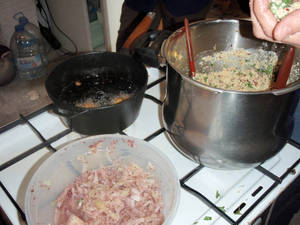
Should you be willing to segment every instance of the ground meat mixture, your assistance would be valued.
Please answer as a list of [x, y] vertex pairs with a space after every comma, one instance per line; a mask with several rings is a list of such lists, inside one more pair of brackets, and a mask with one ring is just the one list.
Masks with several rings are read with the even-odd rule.
[[144, 170], [136, 164], [131, 163], [127, 165], [116, 165], [108, 167], [104, 167], [97, 170], [89, 170], [85, 172], [66, 188], [56, 201], [55, 220], [56, 225], [66, 224], [71, 225], [159, 225], [163, 224], [164, 219], [163, 210], [163, 202], [159, 187], [152, 174]]
[[279, 21], [287, 15], [293, 11], [297, 9], [300, 9], [300, 1], [288, 0], [270, 0], [270, 9], [271, 11], [278, 21]]
[[203, 57], [196, 56], [196, 62], [198, 62], [196, 71], [197, 71], [196, 75], [194, 79], [199, 82], [208, 86], [228, 90], [253, 92], [254, 91], [264, 91], [272, 88], [274, 80], [274, 69], [276, 66], [278, 59], [277, 55], [273, 52], [269, 51], [240, 49], [233, 49], [231, 50], [216, 52], [210, 55]]

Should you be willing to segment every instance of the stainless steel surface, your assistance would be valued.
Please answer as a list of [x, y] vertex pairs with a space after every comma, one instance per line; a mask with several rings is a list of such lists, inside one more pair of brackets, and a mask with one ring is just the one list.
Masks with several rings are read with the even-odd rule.
[[[184, 68], [188, 65], [184, 35], [184, 30], [180, 29], [171, 35], [165, 43], [162, 50], [168, 64], [167, 75], [167, 92], [163, 107], [163, 119], [171, 141], [179, 151], [189, 158], [208, 167], [219, 169], [237, 169], [255, 166], [276, 154], [284, 146], [285, 142], [281, 137], [289, 137], [292, 130], [293, 122], [289, 115], [290, 105], [294, 97], [294, 90], [299, 89], [300, 85], [299, 81], [290, 85], [285, 89], [260, 92], [241, 92], [229, 91], [208, 87], [193, 80], [184, 74]], [[276, 51], [280, 57], [284, 55], [287, 46], [270, 43], [253, 38], [251, 25], [250, 21], [226, 20], [213, 21], [198, 22], [191, 25], [191, 32], [194, 51], [195, 55], [202, 51], [215, 49], [222, 50], [233, 48], [260, 48]], [[299, 60], [299, 50], [295, 58], [295, 62]]]
[[16, 73], [15, 74], [15, 69], [11, 52], [7, 47], [0, 45], [0, 86], [5, 85], [12, 81], [15, 77]]

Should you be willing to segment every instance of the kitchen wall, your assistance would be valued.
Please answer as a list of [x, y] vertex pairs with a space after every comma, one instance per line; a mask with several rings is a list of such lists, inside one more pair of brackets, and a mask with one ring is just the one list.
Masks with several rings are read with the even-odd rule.
[[103, 13], [105, 25], [105, 30], [107, 31], [106, 36], [107, 50], [111, 51], [115, 51], [116, 49], [116, 43], [118, 32], [118, 31], [120, 24], [120, 17], [122, 5], [124, 0], [101, 0], [101, 5], [103, 8]]
[[0, 0], [0, 44], [4, 45], [8, 47], [9, 47], [10, 39], [14, 31], [14, 27], [17, 23], [18, 22], [13, 19], [13, 17], [17, 12], [22, 11], [27, 18], [33, 23], [37, 25], [37, 19], [36, 10], [34, 2], [34, 0]]
[[[86, 0], [52, 0], [50, 1], [48, 0], [48, 4], [51, 13], [56, 23], [51, 22], [51, 28], [54, 34], [58, 39], [61, 43], [63, 48], [67, 49], [69, 51], [75, 51], [74, 47], [72, 43], [65, 35], [72, 39], [76, 44], [78, 48], [78, 51], [92, 51], [92, 46], [90, 30], [90, 26], [88, 16], [88, 12]], [[46, 5], [43, 7], [47, 8]], [[58, 30], [57, 25], [59, 28]]]
[[[89, 51], [93, 50], [91, 40], [92, 37], [91, 32], [91, 27], [88, 18], [88, 12], [87, 5], [85, 0], [52, 0], [48, 2], [51, 12], [56, 23], [60, 28], [66, 34], [75, 42], [77, 46], [79, 51]], [[102, 19], [104, 27], [104, 35], [106, 50], [111, 51], [115, 51], [116, 42], [119, 26], [119, 21], [121, 12], [121, 8], [124, 0], [98, 0], [100, 3], [101, 13], [103, 18]], [[57, 38], [58, 38], [65, 48], [72, 49], [72, 45], [69, 40], [66, 39], [56, 28], [52, 23], [52, 29]]]
[[[33, 23], [37, 25], [37, 18], [35, 5], [34, 0], [0, 0], [0, 43], [9, 47], [10, 39], [14, 31], [14, 26], [18, 23], [12, 18], [15, 13], [22, 11], [27, 18]], [[103, 13], [105, 30], [105, 39], [108, 51], [115, 51], [115, 48], [119, 25], [120, 24], [119, 20], [120, 18], [121, 8], [124, 0], [99, 0], [103, 9]], [[68, 10], [65, 10], [65, 13], [72, 14], [73, 20], [68, 22], [69, 24], [79, 19], [78, 13], [71, 9], [78, 5], [81, 0], [71, 1], [64, 1], [52, 0], [48, 2], [51, 7], [56, 8], [56, 11], [60, 7], [65, 9], [67, 7], [61, 7], [61, 4], [65, 5], [69, 4]], [[87, 31], [84, 31], [85, 35], [82, 35], [81, 42], [83, 37], [87, 38]], [[63, 20], [63, 18], [58, 18], [58, 20]], [[78, 25], [77, 21], [72, 25], [76, 24]], [[58, 4], [50, 4], [54, 2]], [[68, 2], [64, 4], [64, 2]]]

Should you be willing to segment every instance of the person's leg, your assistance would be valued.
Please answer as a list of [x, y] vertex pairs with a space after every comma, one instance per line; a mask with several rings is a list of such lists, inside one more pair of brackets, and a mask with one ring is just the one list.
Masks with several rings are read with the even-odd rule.
[[122, 6], [120, 20], [120, 26], [118, 31], [118, 35], [116, 43], [116, 51], [119, 51], [123, 45], [127, 38], [134, 29], [145, 16], [147, 14], [144, 12], [138, 12], [133, 10], [126, 6], [125, 1]]
[[189, 20], [189, 22], [192, 22], [205, 19], [208, 12], [213, 2], [213, 0], [210, 0], [209, 4], [207, 4], [207, 6], [198, 12], [194, 14], [183, 16], [174, 16], [170, 13], [165, 4], [164, 1], [161, 0], [160, 3], [160, 7], [162, 15], [164, 29], [167, 29], [173, 31], [180, 28], [184, 26], [184, 19], [186, 16]]

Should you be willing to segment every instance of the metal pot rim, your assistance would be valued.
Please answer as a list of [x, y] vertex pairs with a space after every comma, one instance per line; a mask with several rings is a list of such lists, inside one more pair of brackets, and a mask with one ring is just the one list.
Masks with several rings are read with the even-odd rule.
[[217, 88], [211, 87], [201, 83], [185, 75], [182, 75], [180, 71], [172, 66], [173, 65], [168, 64], [168, 66], [171, 66], [181, 77], [183, 79], [191, 84], [200, 88], [206, 89], [208, 91], [220, 93], [224, 93], [240, 95], [259, 95], [266, 94], [281, 95], [289, 93], [298, 89], [300, 89], [300, 80], [293, 84], [285, 88], [281, 89], [275, 89], [263, 91], [248, 92], [244, 91], [240, 91], [228, 90]]

